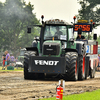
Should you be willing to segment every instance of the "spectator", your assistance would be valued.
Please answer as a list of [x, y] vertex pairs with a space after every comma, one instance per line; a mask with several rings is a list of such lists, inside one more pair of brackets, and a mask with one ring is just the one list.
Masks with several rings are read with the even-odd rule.
[[3, 61], [3, 66], [2, 70], [6, 70], [5, 69], [4, 67], [5, 67], [6, 55], [6, 51], [5, 51], [2, 57]]
[[14, 58], [13, 54], [11, 54], [10, 59], [12, 66], [14, 66], [15, 60], [15, 56]]
[[13, 54], [11, 54], [10, 59], [11, 62], [15, 62], [15, 56], [14, 58]]
[[9, 55], [8, 51], [6, 51], [6, 59], [7, 65], [5, 67], [6, 69], [8, 65], [9, 67], [10, 61], [10, 53]]
[[16, 56], [15, 62], [19, 61], [18, 60], [18, 58]]
[[100, 71], [100, 54], [98, 54], [98, 62], [97, 71]]

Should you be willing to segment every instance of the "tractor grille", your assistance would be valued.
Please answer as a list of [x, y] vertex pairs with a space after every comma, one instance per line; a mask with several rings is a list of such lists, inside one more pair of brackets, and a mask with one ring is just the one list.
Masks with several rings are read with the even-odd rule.
[[60, 46], [59, 43], [51, 43], [47, 42], [43, 44], [43, 55], [59, 55], [60, 50]]

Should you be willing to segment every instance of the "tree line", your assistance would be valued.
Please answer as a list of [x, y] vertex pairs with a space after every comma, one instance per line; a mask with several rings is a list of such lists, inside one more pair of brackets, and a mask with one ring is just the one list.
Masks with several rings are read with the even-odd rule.
[[79, 14], [78, 13], [78, 18], [82, 19], [91, 20], [91, 19], [95, 22], [96, 22], [100, 23], [100, 19], [99, 21], [100, 15], [100, 0], [95, 0], [97, 1], [91, 0], [77, 0], [81, 6], [81, 9], [78, 10]]
[[29, 46], [31, 46], [31, 42], [32, 42], [35, 36], [39, 36], [39, 29], [34, 28], [31, 34], [27, 34], [27, 26], [29, 25], [36, 24], [40, 24], [39, 20], [36, 18], [36, 14], [34, 12], [34, 5], [33, 5], [29, 2], [27, 5], [25, 2], [21, 2], [21, 0], [6, 0], [6, 2], [4, 3], [0, 2], [0, 42], [1, 46], [0, 44], [1, 51], [8, 50], [12, 51], [12, 53], [16, 54], [19, 49], [22, 48]]
[[[6, 0], [6, 2], [4, 3], [0, 2], [0, 45], [1, 43], [0, 48], [1, 48], [0, 51], [9, 50], [10, 50], [14, 53], [16, 53], [21, 48], [28, 47], [26, 46], [31, 46], [31, 44], [35, 36], [39, 36], [39, 29], [37, 28], [32, 28], [32, 32], [31, 34], [27, 34], [27, 26], [30, 25], [36, 24], [40, 24], [40, 21], [36, 18], [36, 14], [34, 12], [34, 5], [33, 5], [29, 2], [27, 5], [25, 2], [21, 2], [21, 0]], [[100, 22], [99, 18], [100, 16], [100, 7], [98, 5], [100, 4], [100, 0], [95, 0], [97, 1], [91, 0], [77, 0], [80, 5], [81, 5], [81, 9], [78, 10], [78, 13], [77, 18], [80, 19], [84, 19], [88, 20], [93, 19], [94, 22]], [[100, 37], [98, 37], [98, 42], [100, 39]], [[99, 43], [100, 45], [100, 42]]]
[[[78, 14], [77, 17], [78, 19], [82, 19], [90, 21], [92, 18], [93, 22], [98, 23], [100, 23], [100, 0], [77, 0], [80, 5], [81, 5], [81, 9], [78, 10]], [[100, 37], [98, 33], [97, 32], [98, 36], [97, 40], [100, 45]], [[94, 28], [95, 28], [99, 25], [95, 25]], [[92, 35], [93, 35], [93, 34], [92, 33]], [[90, 35], [90, 37], [91, 37], [91, 36]]]

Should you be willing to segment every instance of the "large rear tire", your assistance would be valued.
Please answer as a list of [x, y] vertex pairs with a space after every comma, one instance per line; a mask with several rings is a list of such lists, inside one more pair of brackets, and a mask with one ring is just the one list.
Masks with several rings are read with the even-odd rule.
[[[82, 55], [78, 57], [79, 70], [78, 73], [78, 80], [82, 80], [85, 79], [85, 64], [83, 61], [83, 56]], [[82, 64], [84, 63], [84, 65]], [[84, 68], [83, 69], [83, 67], [84, 67]]]
[[65, 56], [66, 58], [66, 69], [65, 80], [71, 80], [76, 81], [78, 78], [78, 74], [77, 61], [78, 54], [75, 52], [67, 52]]
[[38, 73], [28, 72], [29, 66], [30, 55], [31, 56], [36, 56], [36, 53], [34, 51], [32, 52], [33, 51], [25, 53], [24, 64], [24, 79], [35, 79], [33, 80], [40, 79], [44, 79], [44, 73]]

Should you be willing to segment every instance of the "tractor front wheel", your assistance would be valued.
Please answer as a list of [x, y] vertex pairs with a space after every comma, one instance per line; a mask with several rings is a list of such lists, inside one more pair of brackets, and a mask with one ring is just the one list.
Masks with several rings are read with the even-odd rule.
[[65, 56], [66, 58], [66, 69], [65, 80], [71, 80], [76, 81], [78, 78], [78, 73], [77, 60], [78, 54], [75, 52], [67, 52]]
[[30, 54], [32, 53], [28, 52], [26, 54], [25, 52], [24, 63], [24, 79], [34, 79], [38, 77], [38, 76], [33, 73], [28, 72], [29, 67], [29, 63], [30, 57], [31, 55], [35, 56], [35, 54]]

